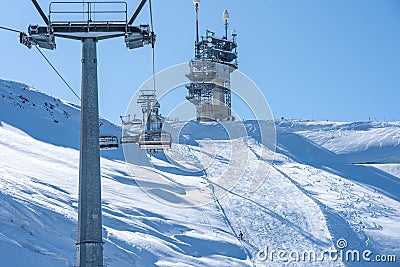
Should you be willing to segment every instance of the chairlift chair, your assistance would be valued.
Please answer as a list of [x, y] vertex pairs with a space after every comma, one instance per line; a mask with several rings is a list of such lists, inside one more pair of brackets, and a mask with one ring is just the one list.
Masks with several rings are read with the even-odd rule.
[[129, 144], [138, 143], [139, 141], [139, 135], [135, 135], [125, 134], [121, 137], [120, 142], [122, 144]]
[[130, 119], [130, 114], [129, 114], [125, 116], [120, 116], [122, 123], [122, 125], [128, 125], [126, 126], [133, 125], [140, 125], [142, 124], [142, 120], [138, 118], [136, 118], [136, 114], [134, 114], [134, 118], [132, 119]]
[[[136, 115], [135, 114], [133, 119], [130, 118], [130, 114], [129, 114], [125, 116], [120, 116], [123, 127], [122, 133], [123, 133], [121, 138], [120, 141], [121, 144], [129, 144], [138, 143], [139, 137], [137, 134], [134, 134], [130, 131], [133, 125], [142, 124], [142, 123], [141, 119], [136, 119]], [[124, 125], [126, 128], [128, 129], [124, 129]]]
[[172, 138], [171, 139], [171, 134], [165, 131], [152, 131], [148, 132], [145, 132], [140, 135], [139, 140], [139, 148], [141, 149], [153, 151], [158, 151], [166, 149], [171, 148]]
[[117, 136], [109, 135], [100, 135], [99, 138], [100, 150], [109, 150], [118, 149], [119, 145], [118, 138]]
[[134, 135], [128, 131], [125, 130], [121, 139], [121, 144], [139, 143], [139, 149], [153, 151], [155, 152], [166, 149], [171, 148], [172, 139], [170, 133], [162, 130], [162, 124], [163, 118], [159, 113], [160, 105], [155, 94], [156, 90], [152, 89], [153, 90], [141, 90], [141, 93], [137, 101], [141, 106], [143, 114], [143, 121], [134, 117], [132, 121], [129, 114], [125, 116], [120, 116], [123, 125], [130, 127], [135, 124], [141, 124], [146, 127], [140, 135]]
[[136, 125], [141, 125], [142, 124], [142, 120], [140, 119], [133, 119], [131, 122], [131, 124]]

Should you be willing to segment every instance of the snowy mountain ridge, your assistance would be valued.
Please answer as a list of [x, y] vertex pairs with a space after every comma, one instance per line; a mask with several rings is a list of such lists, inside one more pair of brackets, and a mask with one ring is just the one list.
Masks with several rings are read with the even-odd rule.
[[[356, 122], [352, 123], [284, 120], [276, 122], [277, 144], [274, 163], [270, 164], [260, 157], [261, 151], [267, 149], [261, 143], [256, 121], [244, 122], [249, 138], [228, 140], [218, 124], [187, 124], [182, 137], [187, 141], [180, 145], [181, 158], [211, 162], [203, 173], [178, 170], [161, 155], [149, 158], [134, 147], [133, 152], [154, 167], [136, 165], [133, 178], [129, 171], [132, 167], [125, 163], [122, 149], [102, 152], [103, 226], [105, 266], [280, 266], [284, 264], [300, 266], [366, 266], [366, 262], [350, 262], [345, 260], [290, 263], [262, 258], [264, 249], [302, 252], [312, 250], [318, 252], [338, 248], [337, 240], [345, 238], [349, 249], [370, 250], [373, 255], [400, 255], [400, 122]], [[79, 107], [39, 92], [19, 83], [0, 80], [0, 249], [3, 263], [7, 266], [74, 266], [77, 229], [77, 209], [79, 142]], [[178, 208], [174, 204], [190, 201], [190, 188], [201, 188], [201, 198], [211, 199], [210, 204], [188, 208]], [[252, 175], [257, 167], [269, 174], [255, 193], [249, 193]], [[122, 129], [103, 119], [100, 132], [120, 135]], [[219, 177], [233, 177], [241, 173], [240, 182], [230, 190]], [[163, 184], [151, 178], [161, 174], [169, 183]], [[140, 187], [145, 183], [154, 196], [146, 194]], [[235, 162], [231, 163], [233, 153], [246, 156], [234, 158]], [[243, 241], [238, 237], [239, 230], [244, 232]], [[396, 266], [396, 263], [382, 263], [382, 266]], [[181, 123], [170, 126], [179, 129]]]

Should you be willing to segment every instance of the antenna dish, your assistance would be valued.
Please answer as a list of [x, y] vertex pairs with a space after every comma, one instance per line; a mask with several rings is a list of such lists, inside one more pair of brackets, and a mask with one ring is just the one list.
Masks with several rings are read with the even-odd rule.
[[192, 2], [196, 5], [198, 5], [200, 2], [200, 0], [195, 0]]

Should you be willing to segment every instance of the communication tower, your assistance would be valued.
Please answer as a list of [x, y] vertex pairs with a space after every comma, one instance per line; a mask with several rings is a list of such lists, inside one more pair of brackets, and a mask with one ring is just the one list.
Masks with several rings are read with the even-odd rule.
[[217, 37], [213, 31], [206, 30], [206, 35], [199, 38], [198, 27], [198, 14], [199, 0], [193, 0], [196, 7], [196, 31], [195, 54], [195, 58], [189, 62], [189, 72], [185, 75], [191, 82], [186, 86], [188, 90], [188, 94], [185, 98], [196, 106], [197, 120], [202, 121], [214, 121], [235, 120], [231, 113], [231, 99], [230, 74], [238, 68], [237, 55], [236, 31], [232, 31], [232, 38], [228, 38], [228, 26], [229, 14], [226, 9], [223, 13], [223, 19], [225, 22], [225, 34], [222, 38]]

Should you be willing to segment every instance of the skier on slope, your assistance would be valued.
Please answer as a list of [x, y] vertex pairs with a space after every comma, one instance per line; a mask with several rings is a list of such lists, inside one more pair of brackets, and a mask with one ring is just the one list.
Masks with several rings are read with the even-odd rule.
[[239, 235], [240, 239], [243, 239], [243, 233], [240, 229], [240, 231]]

